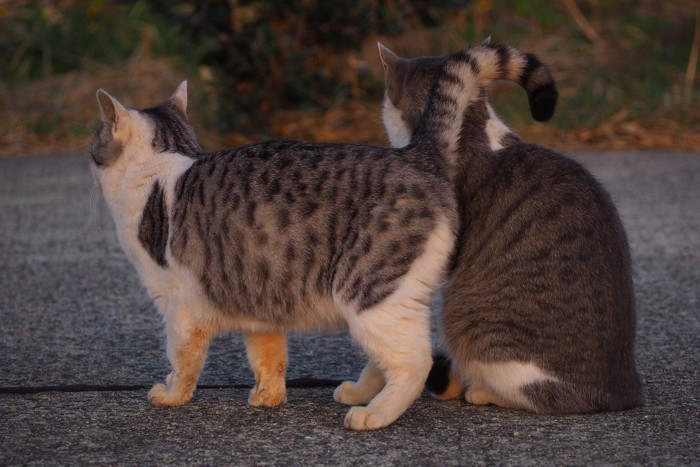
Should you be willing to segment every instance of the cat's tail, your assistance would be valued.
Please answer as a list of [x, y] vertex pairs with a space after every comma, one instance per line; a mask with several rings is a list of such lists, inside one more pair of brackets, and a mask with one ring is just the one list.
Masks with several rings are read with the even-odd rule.
[[[558, 98], [558, 93], [554, 79], [549, 69], [533, 54], [524, 52], [511, 46], [490, 43], [490, 36], [480, 44], [474, 49], [490, 49], [498, 56], [498, 64], [487, 63], [486, 66], [496, 66], [495, 74], [501, 73], [501, 76], [485, 79], [504, 79], [516, 82], [528, 93], [530, 112], [535, 121], [542, 122], [550, 120], [554, 114]], [[491, 60], [486, 52], [485, 62]], [[487, 70], [486, 73], [495, 73]]]
[[450, 359], [445, 354], [439, 353], [433, 356], [433, 365], [426, 381], [426, 387], [436, 399], [459, 399], [464, 398], [465, 388], [459, 378], [451, 371], [452, 367]]
[[424, 111], [416, 130], [412, 136], [411, 143], [422, 149], [434, 148], [441, 152], [451, 167], [456, 162], [463, 117], [471, 103], [480, 99], [484, 89], [494, 80], [504, 79], [516, 82], [527, 91], [532, 117], [538, 121], [546, 121], [553, 116], [558, 96], [554, 79], [549, 71], [536, 56], [524, 52], [512, 46], [493, 44], [488, 40], [476, 46], [464, 49], [447, 57], [440, 72], [434, 82]]

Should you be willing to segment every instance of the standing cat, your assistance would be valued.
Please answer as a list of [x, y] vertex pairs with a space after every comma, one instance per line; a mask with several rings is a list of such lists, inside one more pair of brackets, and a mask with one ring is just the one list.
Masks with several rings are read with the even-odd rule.
[[[270, 142], [204, 154], [186, 117], [186, 83], [182, 83], [171, 98], [161, 105], [143, 110], [128, 109], [101, 89], [96, 93], [104, 124], [90, 145], [94, 173], [116, 225], [119, 241], [165, 320], [171, 374], [149, 392], [149, 401], [158, 406], [178, 406], [190, 400], [206, 357], [209, 341], [219, 333], [236, 329], [244, 332], [248, 357], [257, 381], [249, 399], [252, 404], [272, 406], [285, 402], [284, 374], [287, 362], [285, 332], [331, 329], [344, 325], [370, 358], [357, 383], [345, 382], [334, 393], [335, 400], [352, 406], [344, 421], [352, 430], [377, 429], [391, 424], [420, 394], [432, 364], [429, 331], [429, 297], [440, 284], [453, 248], [457, 222], [457, 210], [446, 168], [454, 163], [460, 124], [467, 102], [461, 77], [469, 74], [469, 63], [459, 58], [445, 65], [450, 72], [437, 84], [411, 145], [398, 150], [343, 144], [319, 144], [285, 141]], [[382, 385], [369, 388], [364, 382], [380, 380]]]
[[[504, 78], [519, 82], [528, 92], [533, 118], [542, 121], [552, 117], [557, 95], [551, 75], [536, 57], [508, 46], [492, 45], [486, 42], [467, 50], [473, 64], [469, 108], [464, 114], [459, 158], [450, 175], [455, 184], [460, 213], [460, 226], [454, 262], [445, 290], [442, 331], [449, 358], [437, 359], [427, 385], [439, 398], [465, 397], [471, 404], [491, 404], [543, 413], [576, 413], [625, 409], [643, 405], [643, 394], [633, 358], [636, 316], [629, 247], [619, 215], [607, 192], [579, 163], [544, 148], [522, 142], [496, 117], [488, 101], [487, 87], [492, 79]], [[418, 122], [432, 83], [450, 57], [401, 58], [380, 45], [380, 53], [386, 72], [386, 89], [383, 118], [392, 146], [402, 147], [419, 128]]]

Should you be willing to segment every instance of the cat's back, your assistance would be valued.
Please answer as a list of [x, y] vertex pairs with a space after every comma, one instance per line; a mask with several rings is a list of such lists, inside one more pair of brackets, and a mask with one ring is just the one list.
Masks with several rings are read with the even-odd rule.
[[[574, 385], [587, 402], [598, 409], [640, 405], [641, 395], [633, 357], [636, 315], [629, 248], [622, 222], [608, 193], [582, 165], [571, 159], [535, 145], [518, 143], [496, 153], [484, 163], [479, 180], [469, 180], [459, 197], [463, 217], [459, 243], [459, 255], [445, 292], [444, 330], [447, 346], [458, 360], [489, 362], [533, 362], [546, 372]], [[560, 398], [550, 394], [543, 398], [543, 407]], [[551, 407], [540, 410], [560, 412], [563, 408]], [[562, 388], [557, 385], [546, 388], [551, 392]], [[544, 390], [540, 387], [533, 395], [542, 395]], [[591, 411], [578, 408], [567, 411]]]
[[[175, 198], [174, 211], [175, 217], [185, 213], [191, 205], [202, 205], [209, 216], [225, 216], [252, 227], [258, 210], [273, 211], [280, 230], [276, 233], [283, 235], [286, 227], [308, 228], [316, 220], [350, 216], [363, 227], [367, 227], [368, 216], [386, 209], [416, 211], [416, 217], [429, 217], [439, 212], [454, 218], [455, 204], [449, 180], [440, 167], [432, 162], [408, 164], [400, 151], [339, 143], [315, 143], [281, 140], [265, 142], [217, 152], [198, 159], [178, 180], [174, 190]], [[413, 217], [409, 215], [400, 221], [411, 225]], [[331, 232], [334, 226], [328, 224], [328, 228]]]
[[[608, 192], [585, 167], [575, 160], [537, 145], [520, 142], [503, 149], [482, 160], [480, 167], [458, 184], [458, 199], [467, 231], [461, 235], [461, 244], [467, 254], [477, 254], [484, 259], [495, 260], [499, 257], [518, 258], [527, 251], [538, 250], [544, 254], [543, 245], [583, 253], [583, 245], [596, 245], [608, 250], [629, 262], [629, 247], [619, 214]], [[585, 255], [577, 255], [575, 259], [565, 256], [566, 260], [585, 259]], [[479, 244], [490, 238], [490, 242]]]
[[304, 190], [311, 181], [314, 185], [314, 195], [320, 196], [324, 185], [334, 183], [341, 189], [346, 188], [355, 194], [359, 191], [364, 197], [372, 196], [373, 202], [381, 203], [383, 192], [371, 193], [372, 181], [381, 181], [381, 185], [402, 184], [414, 187], [435, 186], [435, 199], [449, 201], [443, 192], [449, 191], [449, 184], [445, 173], [438, 163], [427, 158], [419, 162], [407, 159], [402, 152], [384, 148], [376, 148], [344, 143], [316, 143], [286, 140], [274, 140], [211, 153], [199, 158], [178, 182], [178, 189], [193, 185], [193, 179], [202, 178], [215, 179], [220, 189], [226, 184], [242, 184], [246, 195], [252, 194], [245, 187], [258, 185], [258, 191], [274, 195], [279, 183], [297, 184]]

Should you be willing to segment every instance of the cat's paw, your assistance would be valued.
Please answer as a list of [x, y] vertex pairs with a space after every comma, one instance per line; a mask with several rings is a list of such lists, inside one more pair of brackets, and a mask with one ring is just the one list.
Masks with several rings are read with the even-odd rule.
[[468, 403], [475, 405], [487, 405], [491, 404], [491, 398], [489, 393], [479, 388], [475, 388], [471, 387], [466, 391], [465, 398]]
[[477, 387], [472, 386], [467, 391], [465, 395], [466, 401], [474, 405], [494, 405], [505, 408], [519, 410], [532, 410], [532, 408], [525, 406], [521, 404], [504, 398], [487, 388]]
[[345, 416], [344, 424], [346, 428], [358, 431], [374, 430], [386, 427], [395, 420], [387, 420], [380, 412], [368, 407], [352, 407]]
[[357, 405], [364, 405], [370, 402], [376, 394], [371, 394], [360, 387], [357, 383], [349, 381], [345, 381], [336, 388], [333, 394], [334, 400], [339, 403], [346, 405], [356, 406]]
[[157, 384], [148, 392], [148, 400], [152, 405], [162, 407], [173, 407], [183, 405], [190, 399], [192, 394], [175, 393], [168, 390], [167, 386], [163, 384]]
[[489, 389], [475, 386], [472, 386], [466, 391], [465, 398], [467, 402], [474, 405], [495, 405], [507, 408], [517, 408], [518, 406], [504, 399]]
[[249, 395], [248, 402], [251, 405], [257, 407], [277, 407], [286, 403], [286, 389], [283, 383], [281, 386], [271, 387], [260, 387], [257, 385], [252, 389]]

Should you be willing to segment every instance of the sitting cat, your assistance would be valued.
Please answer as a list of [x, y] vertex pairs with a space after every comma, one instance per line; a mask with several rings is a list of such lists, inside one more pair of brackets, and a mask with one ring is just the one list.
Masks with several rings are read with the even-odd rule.
[[[357, 383], [345, 382], [333, 394], [338, 402], [353, 405], [345, 419], [345, 426], [358, 430], [384, 428], [400, 416], [420, 394], [432, 365], [428, 302], [433, 291], [441, 285], [456, 235], [458, 212], [447, 170], [455, 162], [460, 119], [467, 106], [463, 76], [469, 76], [470, 62], [461, 56], [445, 64], [445, 74], [439, 77], [411, 145], [397, 150], [353, 145], [276, 141], [207, 153], [201, 149], [186, 115], [186, 82], [163, 104], [142, 110], [126, 108], [103, 90], [96, 92], [103, 122], [90, 147], [94, 173], [116, 225], [119, 241], [165, 321], [171, 374], [148, 393], [150, 402], [159, 406], [178, 406], [191, 399], [212, 338], [223, 331], [240, 330], [245, 334], [247, 353], [257, 381], [250, 398], [251, 404], [273, 406], [285, 400], [286, 332], [334, 329], [344, 325], [370, 358]], [[363, 382], [379, 379], [383, 385], [368, 392]]]
[[[450, 173], [456, 188], [460, 214], [460, 226], [453, 266], [446, 284], [441, 328], [448, 357], [437, 358], [427, 386], [439, 398], [464, 397], [474, 405], [490, 404], [542, 413], [577, 413], [625, 409], [643, 405], [643, 393], [635, 366], [634, 345], [636, 316], [630, 254], [624, 227], [607, 191], [577, 162], [541, 147], [521, 142], [495, 115], [488, 101], [487, 86], [499, 71], [528, 90], [533, 117], [540, 121], [551, 118], [558, 95], [550, 74], [537, 58], [508, 46], [492, 45], [487, 41], [467, 51], [473, 60], [469, 109], [464, 113], [460, 143], [460, 157]], [[420, 128], [419, 123], [432, 83], [450, 57], [401, 58], [379, 44], [387, 84], [382, 118], [393, 147], [403, 147]]]

